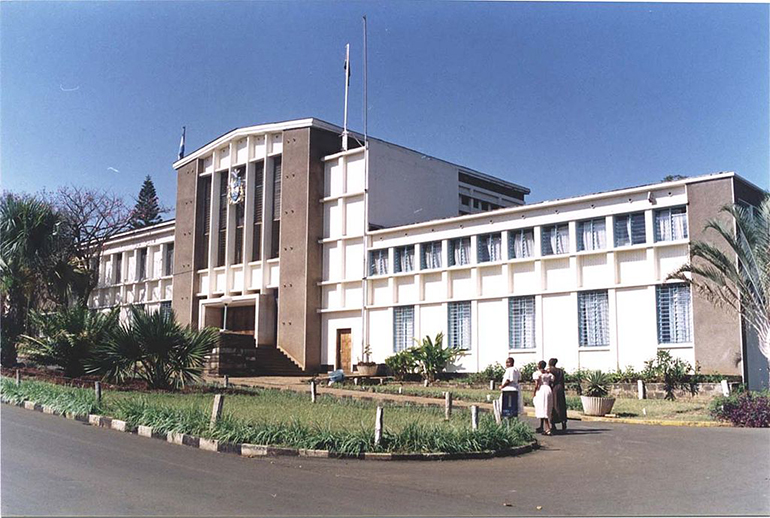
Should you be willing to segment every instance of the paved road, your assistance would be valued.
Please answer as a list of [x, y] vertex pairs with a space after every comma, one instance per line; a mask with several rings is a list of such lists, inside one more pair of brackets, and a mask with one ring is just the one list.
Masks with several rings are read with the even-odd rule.
[[473, 461], [417, 462], [384, 462], [286, 458], [252, 459], [208, 452], [91, 426], [2, 404], [0, 423], [2, 515], [371, 515], [732, 515], [770, 514], [770, 430], [668, 427], [576, 422], [568, 435], [543, 439], [542, 450], [516, 458]]

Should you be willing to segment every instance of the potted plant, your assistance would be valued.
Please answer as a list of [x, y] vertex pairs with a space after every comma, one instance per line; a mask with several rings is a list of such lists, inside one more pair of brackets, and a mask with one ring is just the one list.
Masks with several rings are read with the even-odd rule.
[[587, 385], [584, 395], [580, 395], [584, 414], [590, 416], [603, 416], [610, 413], [616, 399], [612, 397], [607, 397], [609, 380], [607, 375], [598, 370], [589, 372], [585, 378]]
[[359, 375], [364, 376], [372, 376], [376, 375], [378, 368], [378, 363], [370, 361], [371, 352], [371, 348], [369, 344], [367, 344], [364, 349], [363, 354], [363, 361], [359, 361], [357, 364], [357, 371]]

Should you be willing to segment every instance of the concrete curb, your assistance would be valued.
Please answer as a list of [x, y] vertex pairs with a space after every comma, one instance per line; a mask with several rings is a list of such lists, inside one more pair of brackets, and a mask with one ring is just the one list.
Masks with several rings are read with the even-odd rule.
[[727, 422], [705, 421], [688, 421], [666, 420], [651, 420], [647, 419], [643, 420], [626, 418], [615, 418], [588, 416], [582, 415], [578, 420], [586, 422], [600, 422], [643, 425], [670, 426], [687, 427], [733, 427], [733, 425]]
[[347, 454], [324, 450], [278, 447], [274, 446], [224, 442], [176, 432], [161, 433], [148, 426], [131, 426], [127, 422], [109, 417], [95, 414], [77, 415], [69, 412], [65, 414], [31, 401], [24, 401], [23, 404], [16, 405], [26, 409], [64, 417], [86, 423], [92, 426], [133, 434], [138, 436], [163, 440], [173, 444], [184, 445], [207, 451], [234, 454], [246, 457], [295, 456], [303, 457], [369, 460], [379, 461], [440, 460], [465, 460], [515, 456], [532, 451], [540, 447], [537, 439], [529, 444], [509, 449], [462, 453], [385, 453], [369, 452], [358, 454]]

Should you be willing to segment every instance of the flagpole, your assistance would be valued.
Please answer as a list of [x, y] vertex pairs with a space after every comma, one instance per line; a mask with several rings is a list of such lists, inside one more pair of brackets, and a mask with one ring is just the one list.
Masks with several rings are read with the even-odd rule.
[[342, 142], [342, 147], [343, 151], [348, 151], [348, 132], [347, 128], [348, 118], [348, 94], [349, 88], [350, 66], [350, 45], [346, 43], [345, 75], [344, 117], [343, 125]]
[[363, 17], [363, 42], [364, 56], [363, 71], [364, 93], [363, 97], [364, 101], [364, 210], [363, 264], [361, 313], [362, 327], [362, 356], [369, 341], [369, 331], [367, 310], [368, 294], [368, 243], [369, 239], [368, 200], [369, 159], [368, 140], [368, 128], [367, 67], [368, 63], [367, 48], [367, 20], [365, 14]]

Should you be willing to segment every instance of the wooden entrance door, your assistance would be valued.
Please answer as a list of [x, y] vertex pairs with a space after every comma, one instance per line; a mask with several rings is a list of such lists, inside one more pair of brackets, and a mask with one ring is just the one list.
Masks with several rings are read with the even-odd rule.
[[337, 369], [343, 369], [344, 372], [350, 372], [352, 368], [352, 342], [351, 329], [337, 329], [337, 343], [336, 366]]
[[227, 330], [236, 333], [254, 335], [255, 331], [255, 308], [254, 304], [249, 306], [242, 306], [228, 307], [227, 314]]

